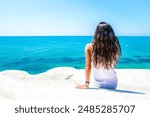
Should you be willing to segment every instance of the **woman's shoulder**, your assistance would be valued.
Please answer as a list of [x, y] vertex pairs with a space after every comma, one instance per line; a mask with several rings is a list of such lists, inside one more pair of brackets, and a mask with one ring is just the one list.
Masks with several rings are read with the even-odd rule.
[[92, 45], [93, 44], [90, 43], [86, 44], [85, 48], [88, 50], [91, 50], [92, 49]]
[[93, 48], [91, 43], [87, 43], [89, 44], [86, 44], [85, 49], [85, 51], [90, 53], [91, 55], [92, 53], [92, 48]]

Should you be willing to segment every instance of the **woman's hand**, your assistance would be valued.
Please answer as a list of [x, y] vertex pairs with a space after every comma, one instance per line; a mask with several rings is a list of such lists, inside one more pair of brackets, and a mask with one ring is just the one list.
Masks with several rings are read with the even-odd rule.
[[89, 87], [89, 85], [85, 84], [83, 85], [77, 85], [76, 88], [79, 89], [88, 89]]

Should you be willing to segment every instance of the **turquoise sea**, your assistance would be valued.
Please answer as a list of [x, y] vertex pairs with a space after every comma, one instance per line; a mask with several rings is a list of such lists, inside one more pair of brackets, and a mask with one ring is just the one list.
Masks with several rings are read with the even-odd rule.
[[[7, 70], [17, 69], [18, 70], [23, 70], [33, 74], [44, 72], [52, 68], [57, 67], [65, 66], [74, 67], [78, 69], [83, 69], [85, 60], [84, 53], [84, 48], [86, 44], [91, 42], [93, 37], [91, 36], [7, 36], [1, 36], [0, 39], [0, 71]], [[119, 39], [121, 44], [122, 50], [122, 55], [118, 64], [115, 68], [128, 69], [132, 68], [135, 69], [150, 69], [150, 37], [134, 36], [120, 36], [118, 37]]]

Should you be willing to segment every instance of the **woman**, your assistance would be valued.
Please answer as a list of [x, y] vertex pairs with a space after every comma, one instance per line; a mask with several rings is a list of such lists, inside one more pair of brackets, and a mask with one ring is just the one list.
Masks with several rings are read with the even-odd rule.
[[85, 68], [85, 77], [86, 77], [84, 85], [79, 85], [75, 88], [82, 89], [84, 89], [89, 88], [91, 71], [93, 72], [94, 82], [95, 80], [95, 86], [99, 88], [108, 88], [115, 89], [117, 86], [117, 78], [116, 73], [114, 70], [115, 65], [116, 65], [120, 55], [121, 55], [121, 49], [119, 41], [115, 35], [113, 30], [111, 26], [107, 23], [106, 22], [102, 22], [100, 23], [99, 23], [96, 29], [92, 43], [86, 45], [85, 50], [86, 63]]

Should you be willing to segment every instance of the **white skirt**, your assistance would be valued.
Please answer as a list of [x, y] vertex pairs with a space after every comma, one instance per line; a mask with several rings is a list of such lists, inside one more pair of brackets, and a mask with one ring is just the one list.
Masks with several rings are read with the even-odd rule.
[[92, 71], [94, 79], [94, 86], [98, 88], [103, 88], [116, 89], [117, 87], [118, 82], [117, 79], [116, 73], [114, 69], [110, 69], [106, 70], [108, 69], [98, 68], [99, 69], [92, 67]]

